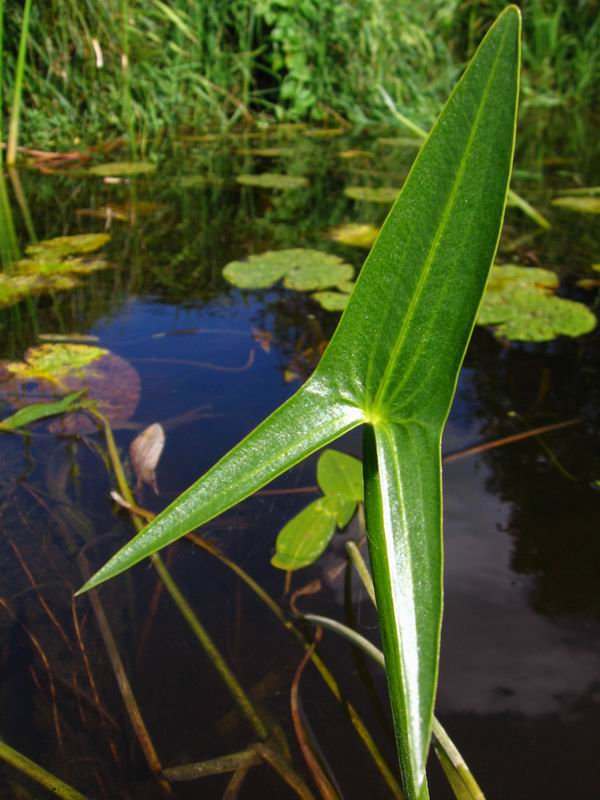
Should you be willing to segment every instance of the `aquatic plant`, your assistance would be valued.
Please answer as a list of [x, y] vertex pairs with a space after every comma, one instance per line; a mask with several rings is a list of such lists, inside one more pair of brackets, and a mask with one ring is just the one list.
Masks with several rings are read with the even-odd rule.
[[438, 666], [442, 601], [440, 442], [459, 371], [498, 242], [513, 156], [518, 82], [520, 16], [514, 5], [505, 10], [486, 36], [424, 144], [362, 270], [346, 311], [317, 369], [303, 387], [232, 450], [84, 584], [82, 591], [97, 586], [233, 506], [316, 450], [354, 428], [364, 424], [365, 509], [391, 705], [404, 784], [410, 800], [427, 797], [425, 766], [430, 743]]

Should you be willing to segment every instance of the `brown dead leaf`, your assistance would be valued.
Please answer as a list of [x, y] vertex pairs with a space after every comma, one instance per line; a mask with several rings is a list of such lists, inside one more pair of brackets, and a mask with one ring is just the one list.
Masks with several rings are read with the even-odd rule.
[[156, 468], [165, 445], [165, 434], [162, 426], [158, 423], [154, 423], [140, 433], [130, 445], [130, 460], [137, 478], [136, 491], [140, 490], [145, 483], [151, 486], [156, 494], [159, 494], [156, 479]]

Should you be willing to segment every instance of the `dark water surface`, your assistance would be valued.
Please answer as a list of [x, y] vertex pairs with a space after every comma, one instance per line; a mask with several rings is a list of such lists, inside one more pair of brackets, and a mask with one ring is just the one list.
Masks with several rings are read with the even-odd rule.
[[[138, 370], [141, 389], [136, 411], [114, 434], [123, 459], [137, 432], [154, 422], [163, 422], [168, 439], [157, 471], [159, 496], [146, 486], [137, 496], [139, 504], [157, 512], [296, 389], [310, 371], [338, 319], [304, 295], [280, 289], [241, 292], [225, 284], [220, 271], [232, 259], [283, 247], [313, 247], [340, 255], [358, 267], [366, 253], [327, 239], [326, 229], [341, 222], [382, 222], [387, 207], [353, 201], [342, 194], [345, 185], [399, 186], [416, 152], [415, 147], [377, 144], [372, 131], [322, 139], [282, 130], [257, 137], [169, 143], [159, 148], [156, 174], [114, 184], [72, 172], [21, 171], [22, 208], [8, 182], [19, 242], [108, 228], [111, 269], [85, 278], [82, 287], [0, 310], [0, 358], [17, 359], [44, 334], [91, 334]], [[445, 467], [446, 604], [437, 713], [490, 798], [600, 798], [600, 491], [600, 333], [535, 345], [500, 342], [487, 329], [475, 329], [444, 440], [445, 454], [548, 423], [579, 419], [572, 427], [449, 462]], [[0, 736], [92, 798], [151, 798], [164, 796], [151, 778], [129, 723], [89, 599], [79, 598], [74, 613], [70, 595], [82, 582], [78, 552], [82, 549], [94, 569], [132, 534], [130, 519], [109, 498], [114, 484], [99, 454], [105, 444], [101, 434], [58, 435], [39, 422], [30, 437], [0, 437], [0, 598]], [[99, 591], [107, 617], [154, 745], [165, 768], [242, 750], [257, 738], [168, 597], [158, 596], [155, 572], [145, 562]], [[563, 119], [529, 121], [521, 138], [514, 187], [550, 219], [554, 228], [545, 233], [516, 209], [508, 212], [498, 261], [545, 266], [561, 274], [561, 292], [598, 309], [598, 291], [575, 286], [600, 260], [598, 216], [569, 213], [549, 205], [557, 188], [600, 183], [596, 128]], [[190, 542], [182, 540], [164, 554], [173, 575], [265, 719], [289, 749], [294, 767], [310, 784], [290, 719], [290, 685], [303, 653], [301, 646], [229, 568]], [[273, 484], [282, 493], [257, 495], [206, 527], [206, 536], [288, 610], [283, 574], [269, 564], [281, 525], [317, 495], [294, 490], [315, 485], [315, 459], [311, 459]], [[307, 667], [300, 685], [301, 720], [344, 798], [390, 797], [382, 777], [314, 668]], [[314, 567], [295, 573], [292, 590], [321, 578], [321, 592], [297, 599], [298, 608], [351, 622], [376, 643], [376, 618], [358, 582], [345, 567], [344, 540], [359, 533], [355, 521]], [[383, 675], [345, 642], [326, 632], [318, 649], [392, 766], [395, 760]], [[281, 192], [237, 186], [235, 174], [262, 171], [307, 176], [309, 188]], [[262, 765], [250, 769], [239, 797], [294, 797], [274, 771]], [[230, 774], [172, 786], [176, 798], [222, 798]], [[0, 772], [0, 797], [46, 796], [4, 767]], [[431, 798], [452, 797], [442, 773], [431, 760]], [[269, 145], [289, 151], [275, 158], [247, 155], [246, 148]], [[354, 433], [334, 446], [360, 456], [360, 433]], [[367, 149], [373, 157], [342, 158], [339, 153], [352, 148]], [[112, 207], [112, 221], [89, 215]], [[116, 384], [116, 394], [133, 390]]]

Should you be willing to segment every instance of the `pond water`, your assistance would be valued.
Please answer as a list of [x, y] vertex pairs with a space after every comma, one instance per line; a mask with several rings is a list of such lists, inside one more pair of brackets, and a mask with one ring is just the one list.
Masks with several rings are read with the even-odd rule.
[[[111, 268], [85, 276], [77, 288], [42, 295], [0, 310], [0, 359], [19, 361], [29, 347], [60, 337], [86, 336], [126, 361], [125, 370], [109, 372], [105, 392], [131, 408], [114, 421], [114, 436], [124, 461], [135, 435], [154, 422], [163, 424], [167, 441], [157, 469], [157, 494], [146, 484], [135, 495], [140, 505], [156, 513], [290, 394], [310, 372], [340, 315], [322, 309], [305, 291], [235, 289], [221, 277], [226, 263], [274, 248], [312, 248], [335, 253], [358, 269], [368, 251], [331, 240], [326, 231], [345, 222], [381, 224], [388, 206], [355, 200], [343, 194], [346, 186], [399, 187], [418, 149], [389, 131], [345, 131], [330, 137], [284, 126], [247, 136], [193, 138], [155, 144], [157, 171], [117, 182], [83, 174], [82, 166], [42, 165], [5, 178], [11, 208], [2, 211], [5, 232], [12, 223], [21, 250], [36, 239], [104, 230], [112, 237], [103, 250]], [[600, 332], [541, 343], [508, 342], [478, 326], [468, 352], [444, 439], [445, 455], [551, 423], [574, 422], [551, 433], [449, 459], [444, 469], [446, 566], [444, 628], [437, 712], [489, 798], [600, 797], [597, 755], [600, 724], [600, 417]], [[91, 798], [149, 798], [166, 796], [150, 775], [129, 721], [89, 596], [71, 602], [84, 570], [98, 568], [133, 532], [130, 518], [109, 497], [115, 481], [107, 468], [104, 437], [92, 426], [67, 432], [40, 421], [29, 436], [3, 434], [0, 439], [1, 671], [0, 736]], [[163, 767], [173, 767], [241, 751], [258, 738], [172, 602], [158, 587], [155, 570], [145, 562], [98, 592], [113, 638]], [[595, 125], [548, 117], [529, 121], [520, 139], [514, 188], [553, 223], [546, 231], [515, 207], [508, 210], [498, 261], [551, 268], [561, 277], [560, 293], [598, 311], [598, 286], [592, 264], [600, 262], [599, 217], [561, 209], [550, 203], [561, 189], [600, 184], [600, 162]], [[304, 648], [227, 564], [185, 539], [163, 554], [171, 573], [300, 776], [311, 784], [292, 725], [289, 690]], [[288, 613], [291, 604], [283, 572], [270, 566], [277, 530], [316, 495], [314, 457], [204, 529], [205, 537], [252, 576]], [[343, 798], [389, 797], [389, 788], [339, 704], [310, 664], [300, 680], [298, 715]], [[320, 591], [296, 597], [298, 610], [337, 617], [378, 642], [375, 613], [355, 574], [347, 567], [344, 542], [361, 534], [355, 519], [315, 565], [293, 574], [291, 592], [321, 580]], [[384, 759], [396, 770], [384, 679], [378, 669], [333, 633], [325, 632], [317, 650], [368, 727]], [[271, 767], [250, 768], [239, 797], [296, 796]], [[171, 785], [174, 798], [222, 798], [230, 773]], [[236, 174], [280, 173], [307, 178], [307, 185], [284, 191], [238, 184]], [[42, 797], [13, 771], [1, 768], [1, 797]], [[432, 798], [453, 796], [432, 757], [429, 772]], [[337, 442], [335, 448], [360, 457], [359, 432]], [[2, 418], [14, 411], [7, 391], [2, 392]], [[20, 386], [29, 401], [39, 386]]]

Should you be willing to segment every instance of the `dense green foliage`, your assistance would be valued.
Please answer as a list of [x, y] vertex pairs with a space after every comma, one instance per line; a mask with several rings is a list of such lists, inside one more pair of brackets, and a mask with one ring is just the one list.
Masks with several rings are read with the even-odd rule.
[[[197, 1], [187, 0], [49, 0], [32, 5], [22, 111], [21, 144], [48, 148], [95, 142], [110, 136], [133, 133], [143, 141], [157, 133], [222, 127], [261, 116], [271, 119], [360, 122], [390, 117], [381, 88], [400, 112], [428, 128], [459, 72], [495, 15], [506, 5], [502, 0], [425, 0], [416, 4], [394, 0], [261, 0]], [[600, 86], [600, 25], [597, 0], [521, 0], [524, 16], [525, 99], [532, 104], [554, 105], [566, 102], [593, 102]], [[5, 116], [10, 108], [23, 6], [13, 2], [6, 6], [4, 84]]]

